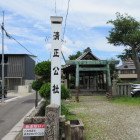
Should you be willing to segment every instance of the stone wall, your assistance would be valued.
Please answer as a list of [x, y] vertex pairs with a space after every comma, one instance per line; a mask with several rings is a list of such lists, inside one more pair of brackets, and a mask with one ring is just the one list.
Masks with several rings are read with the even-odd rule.
[[114, 97], [117, 96], [126, 96], [130, 97], [131, 95], [131, 84], [127, 83], [117, 83], [117, 80], [113, 80], [112, 90], [112, 94]]

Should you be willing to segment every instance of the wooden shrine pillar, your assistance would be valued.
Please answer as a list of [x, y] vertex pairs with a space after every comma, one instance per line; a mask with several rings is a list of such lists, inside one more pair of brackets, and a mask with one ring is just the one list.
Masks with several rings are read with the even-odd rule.
[[108, 63], [107, 65], [107, 89], [108, 93], [107, 94], [107, 98], [110, 99], [112, 98], [112, 93], [111, 80], [110, 71], [110, 67]]
[[99, 87], [98, 86], [98, 72], [96, 70], [96, 91], [98, 92]]
[[70, 82], [69, 77], [69, 73], [66, 73], [67, 85], [68, 88], [70, 88], [70, 87], [69, 80]]
[[102, 89], [105, 89], [104, 83], [105, 85], [104, 78], [104, 73], [102, 71]]
[[79, 101], [79, 66], [80, 65], [76, 64], [76, 82], [75, 80], [76, 86], [76, 97], [75, 98], [78, 103]]
[[108, 87], [111, 86], [111, 82], [110, 71], [110, 67], [108, 63], [107, 65], [107, 83]]

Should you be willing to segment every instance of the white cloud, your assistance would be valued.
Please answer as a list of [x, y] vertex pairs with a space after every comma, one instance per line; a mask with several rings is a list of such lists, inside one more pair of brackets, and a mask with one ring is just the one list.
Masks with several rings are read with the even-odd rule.
[[[131, 14], [133, 16], [139, 19], [139, 10], [140, 2], [137, 0], [114, 0], [116, 1], [108, 0], [103, 0], [105, 1], [99, 0], [78, 0], [74, 1], [70, 1], [70, 7], [69, 11], [68, 22], [67, 24], [81, 26], [81, 25], [88, 26], [106, 25], [106, 21], [115, 17], [115, 13], [118, 12]], [[47, 24], [50, 24], [50, 16], [55, 14], [54, 9], [55, 8], [54, 1], [40, 0], [13, 0], [2, 0], [4, 1], [0, 1], [0, 5], [4, 7], [17, 13], [18, 14], [23, 16], [27, 18], [31, 18], [45, 22], [47, 22]], [[57, 15], [61, 15], [64, 16], [66, 15], [67, 5], [67, 1], [63, 0], [58, 0], [56, 5]]]
[[95, 50], [105, 51], [112, 52], [121, 52], [125, 49], [124, 48], [123, 46], [117, 46], [117, 47], [112, 45], [108, 43], [106, 37], [99, 35], [98, 36], [97, 34], [96, 39], [93, 40], [93, 45]]
[[[34, 29], [26, 28], [22, 27], [8, 26], [4, 28], [6, 29], [6, 31], [17, 40], [21, 43], [26, 44], [24, 43], [29, 44], [37, 44], [41, 41], [45, 43], [45, 36], [43, 37], [37, 34], [35, 34], [34, 35], [33, 30], [36, 30]], [[11, 43], [15, 42], [11, 39], [10, 41], [8, 38], [6, 42]], [[21, 37], [20, 38], [20, 39], [17, 38]], [[42, 29], [43, 31], [43, 28]]]
[[[71, 53], [72, 55], [73, 50], [72, 52], [72, 49], [69, 48], [63, 44], [62, 45], [61, 47], [63, 48], [61, 48], [63, 53], [65, 57], [68, 57]], [[50, 54], [51, 52], [51, 44], [49, 43], [45, 45], [45, 47]]]
[[4, 7], [4, 9], [7, 8], [9, 10], [16, 12], [18, 14], [24, 16], [22, 17], [31, 18], [37, 20], [44, 21], [44, 22], [48, 19], [46, 19], [50, 14], [51, 16], [51, 11], [49, 7], [48, 6], [48, 2], [45, 0], [29, 0], [31, 1], [27, 0], [3, 0], [5, 1], [0, 1], [0, 5]]
[[37, 23], [33, 25], [35, 26], [34, 27], [39, 29], [40, 30], [44, 32], [47, 32], [48, 31], [45, 27], [38, 23]]
[[[78, 41], [72, 42], [68, 37], [64, 37], [66, 38], [63, 40], [65, 40], [63, 44], [62, 42], [62, 46], [60, 47], [62, 47], [62, 51], [64, 55], [66, 58], [67, 59], [69, 55], [73, 54], [78, 51], [80, 50], [80, 52], [82, 48], [85, 49], [82, 47], [84, 43], [80, 41]], [[45, 45], [45, 47], [50, 53], [51, 51], [51, 43], [49, 43]]]
[[[123, 13], [127, 13], [132, 16], [139, 20], [140, 20], [139, 12], [140, 2], [139, 0], [93, 0], [71, 0], [70, 3], [69, 15], [68, 15], [65, 41], [62, 46], [63, 53], [67, 56], [73, 54], [77, 51], [83, 51], [86, 47], [90, 47], [94, 50], [103, 51], [112, 53], [113, 52], [119, 53], [125, 48], [121, 47], [116, 47], [112, 45], [108, 44], [106, 38], [104, 37], [105, 31], [101, 34], [101, 29], [98, 33], [94, 33], [93, 28], [99, 26], [103, 28], [106, 26], [111, 26], [108, 24], [106, 24], [107, 21], [116, 17], [115, 14], [117, 12]], [[45, 45], [45, 36], [49, 36], [51, 34], [50, 17], [51, 16], [55, 15], [55, 4], [54, 6], [55, 1], [43, 0], [0, 0], [0, 5], [1, 9], [5, 9], [5, 26], [8, 32], [16, 37], [21, 43], [31, 47], [38, 46], [37, 50], [44, 48], [44, 44], [46, 49], [51, 48], [51, 44], [49, 43]], [[56, 4], [57, 16], [63, 16], [63, 26], [64, 26], [67, 7], [67, 0], [57, 0]], [[12, 44], [15, 45], [12, 40], [6, 40], [10, 45]], [[2, 14], [0, 15], [0, 21], [2, 21]], [[28, 28], [29, 25], [32, 28]]]
[[84, 43], [83, 42], [79, 40], [75, 41], [70, 40], [69, 38], [65, 36], [64, 40], [65, 44], [65, 45], [70, 46], [75, 48], [77, 47], [80, 48], [78, 47], [82, 48], [84, 45]]
[[45, 45], [45, 47], [50, 53], [51, 51], [51, 44], [49, 43]]
[[72, 49], [67, 47], [68, 46], [62, 45], [62, 51], [65, 57], [67, 57], [73, 53], [73, 50]]

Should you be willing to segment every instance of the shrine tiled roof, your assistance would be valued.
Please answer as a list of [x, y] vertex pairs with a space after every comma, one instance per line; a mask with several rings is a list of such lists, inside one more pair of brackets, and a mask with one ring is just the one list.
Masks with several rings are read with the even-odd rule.
[[[101, 60], [99, 58], [92, 54], [91, 49], [88, 47], [83, 54], [76, 59], [74, 60]], [[65, 65], [61, 68], [64, 69], [70, 66], [71, 65]]]
[[91, 53], [89, 54], [97, 60], [101, 60], [99, 58], [94, 55], [89, 51], [85, 52], [75, 60], [81, 60], [89, 53]]

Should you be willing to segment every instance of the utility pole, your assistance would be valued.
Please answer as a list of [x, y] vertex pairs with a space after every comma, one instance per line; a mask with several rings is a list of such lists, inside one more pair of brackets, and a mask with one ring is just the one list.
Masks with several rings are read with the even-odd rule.
[[4, 10], [3, 12], [3, 20], [1, 28], [2, 30], [2, 63], [1, 61], [2, 65], [2, 103], [4, 103]]

